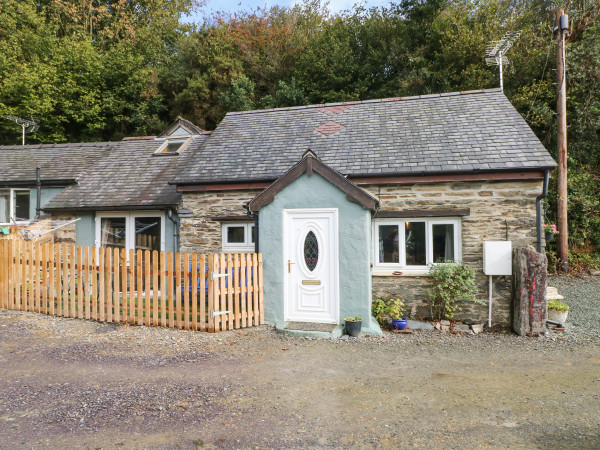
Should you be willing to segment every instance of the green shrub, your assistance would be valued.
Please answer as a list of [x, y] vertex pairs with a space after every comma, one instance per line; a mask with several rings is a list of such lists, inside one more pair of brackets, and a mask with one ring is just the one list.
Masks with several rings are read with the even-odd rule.
[[432, 286], [427, 292], [429, 300], [432, 318], [437, 319], [452, 319], [455, 312], [461, 310], [457, 303], [460, 301], [471, 301], [475, 303], [483, 305], [485, 303], [477, 299], [476, 295], [478, 292], [475, 282], [475, 270], [460, 263], [450, 263], [431, 265], [429, 273]]
[[352, 322], [358, 322], [362, 321], [362, 318], [359, 316], [350, 316], [345, 318], [345, 321]]
[[378, 299], [372, 302], [372, 313], [380, 325], [384, 325], [387, 318], [394, 319], [398, 319], [402, 318], [403, 313], [405, 306], [401, 299], [398, 298], [394, 299], [390, 299], [386, 301], [382, 299]]

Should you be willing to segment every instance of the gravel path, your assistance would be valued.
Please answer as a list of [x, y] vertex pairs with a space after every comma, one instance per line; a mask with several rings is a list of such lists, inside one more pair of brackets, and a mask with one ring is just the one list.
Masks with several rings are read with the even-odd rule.
[[300, 339], [278, 334], [266, 326], [241, 331], [206, 334], [159, 328], [133, 327], [0, 310], [0, 448], [312, 448], [349, 447], [366, 448], [407, 446], [421, 448], [600, 448], [600, 345], [597, 310], [600, 278], [583, 279], [552, 278], [552, 282], [572, 308], [566, 333], [551, 332], [544, 338], [526, 338], [503, 332], [464, 336], [430, 332], [339, 340]]
[[581, 342], [587, 342], [595, 338], [600, 338], [600, 276], [571, 277], [559, 276], [549, 277], [548, 284], [557, 287], [559, 293], [565, 297], [564, 302], [569, 305], [570, 309], [566, 325], [566, 330], [565, 335], [574, 340]]

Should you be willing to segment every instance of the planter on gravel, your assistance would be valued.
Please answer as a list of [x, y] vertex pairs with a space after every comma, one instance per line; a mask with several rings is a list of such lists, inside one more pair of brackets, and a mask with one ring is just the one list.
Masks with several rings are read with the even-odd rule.
[[358, 337], [360, 333], [362, 324], [362, 318], [357, 316], [353, 317], [345, 317], [345, 329], [347, 334], [352, 337]]
[[403, 318], [399, 319], [392, 319], [392, 328], [395, 330], [404, 330], [407, 326], [408, 319], [406, 318]]

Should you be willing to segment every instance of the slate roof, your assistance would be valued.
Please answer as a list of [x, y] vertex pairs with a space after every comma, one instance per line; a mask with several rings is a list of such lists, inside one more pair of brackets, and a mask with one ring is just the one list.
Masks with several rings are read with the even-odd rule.
[[96, 164], [111, 148], [116, 143], [106, 142], [100, 143], [62, 144], [43, 144], [19, 146], [0, 146], [0, 185], [19, 185], [24, 186], [35, 185], [37, 166], [41, 167], [41, 176], [42, 184], [50, 184], [63, 185], [71, 183]]
[[174, 182], [179, 184], [252, 181], [277, 179], [299, 160], [307, 149], [312, 149], [322, 162], [347, 176], [420, 175], [496, 171], [537, 170], [557, 167], [555, 162], [523, 119], [499, 89], [487, 90], [296, 107], [232, 113], [228, 113], [204, 145], [196, 148], [193, 157]]
[[192, 154], [209, 136], [203, 135], [194, 139], [185, 151], [178, 155], [155, 155], [154, 153], [162, 143], [152, 139], [126, 140], [113, 144], [112, 149], [78, 180], [78, 184], [69, 186], [51, 200], [43, 209], [49, 211], [56, 209], [70, 210], [74, 209], [95, 210], [161, 208], [177, 205], [181, 199], [181, 194], [176, 192], [175, 186], [168, 184], [177, 174], [190, 158]]

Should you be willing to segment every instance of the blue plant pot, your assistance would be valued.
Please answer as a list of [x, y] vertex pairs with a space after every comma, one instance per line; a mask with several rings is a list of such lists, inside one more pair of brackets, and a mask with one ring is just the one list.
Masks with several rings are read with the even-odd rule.
[[407, 326], [408, 319], [407, 318], [404, 318], [400, 319], [392, 319], [392, 328], [396, 330], [404, 330]]

